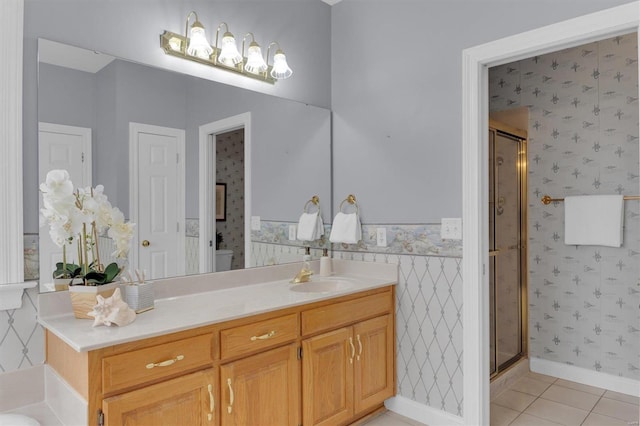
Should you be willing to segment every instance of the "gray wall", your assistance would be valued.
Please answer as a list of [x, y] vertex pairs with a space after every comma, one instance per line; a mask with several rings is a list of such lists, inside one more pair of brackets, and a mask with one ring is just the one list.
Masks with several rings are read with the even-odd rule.
[[[330, 216], [330, 116], [329, 110], [281, 98], [125, 61], [115, 60], [94, 75], [45, 64], [41, 70], [39, 114], [45, 121], [93, 128], [93, 184], [103, 184], [110, 201], [128, 215], [129, 205], [129, 141], [129, 122], [136, 122], [186, 130], [186, 184], [187, 218], [198, 218], [199, 126], [247, 111], [252, 113], [252, 153], [251, 158], [252, 180], [252, 213], [268, 220], [296, 221], [306, 200], [316, 193], [326, 202], [323, 207], [325, 218]], [[25, 224], [37, 222], [37, 214], [25, 215]], [[27, 196], [37, 193], [35, 188], [25, 188]], [[74, 87], [72, 81], [80, 81], [81, 85]]]
[[442, 217], [460, 217], [462, 213], [461, 82], [462, 74], [461, 53], [463, 49], [535, 28], [629, 2], [625, 0], [565, 0], [507, 1], [437, 0], [431, 1], [407, 0], [345, 0], [332, 7], [332, 109], [334, 116], [334, 203], [339, 203], [349, 192], [357, 195], [363, 214], [363, 221], [369, 223], [438, 223]]
[[[23, 133], [25, 142], [24, 151], [24, 188], [25, 232], [37, 232], [37, 218], [38, 202], [37, 193], [31, 190], [39, 185], [36, 174], [37, 165], [37, 38], [44, 38], [104, 52], [115, 56], [230, 84], [310, 104], [330, 107], [330, 6], [318, 0], [228, 1], [203, 0], [185, 1], [146, 0], [133, 2], [122, 0], [90, 1], [82, 0], [26, 0], [24, 14], [24, 76]], [[165, 30], [183, 33], [187, 14], [194, 9], [210, 35], [221, 21], [226, 21], [239, 41], [246, 32], [252, 31], [263, 48], [271, 41], [279, 41], [294, 72], [291, 78], [274, 86], [165, 55], [159, 47], [159, 35]]]

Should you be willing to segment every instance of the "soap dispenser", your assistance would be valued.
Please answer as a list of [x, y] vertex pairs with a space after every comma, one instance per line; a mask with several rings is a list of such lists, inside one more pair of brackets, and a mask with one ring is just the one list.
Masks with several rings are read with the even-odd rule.
[[322, 256], [320, 260], [320, 267], [319, 276], [330, 276], [332, 273], [331, 258], [329, 258], [328, 253], [328, 249], [324, 247], [323, 251]]

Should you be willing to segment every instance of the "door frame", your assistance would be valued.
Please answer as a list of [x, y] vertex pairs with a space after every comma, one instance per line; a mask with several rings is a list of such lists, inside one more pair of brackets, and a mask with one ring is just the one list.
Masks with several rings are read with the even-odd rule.
[[244, 228], [245, 268], [251, 266], [251, 231], [250, 226], [251, 204], [251, 141], [252, 137], [251, 124], [251, 112], [246, 112], [199, 126], [199, 273], [206, 273], [215, 271], [215, 245], [208, 242], [215, 241], [216, 227], [215, 220], [209, 220], [214, 217], [215, 207], [215, 199], [213, 192], [215, 188], [216, 162], [215, 135], [244, 128]]
[[488, 127], [489, 121], [488, 68], [494, 66], [591, 42], [638, 30], [640, 20], [638, 1], [579, 17], [466, 49], [462, 53], [462, 119], [463, 159], [462, 164], [463, 186], [463, 258], [462, 263], [463, 285], [463, 369], [465, 373], [463, 378], [464, 424], [489, 424], [489, 373], [488, 274], [486, 270], [488, 263], [488, 219], [485, 207], [488, 201]]
[[[177, 220], [179, 225], [178, 240], [177, 276], [184, 275], [186, 262], [185, 253], [186, 235], [185, 237], [186, 210], [185, 187], [186, 172], [185, 163], [185, 131], [181, 129], [170, 128], [134, 122], [129, 122], [129, 211], [130, 215], [129, 220], [133, 223], [138, 223], [139, 208], [138, 204], [139, 196], [139, 186], [138, 147], [136, 134], [143, 132], [151, 133], [156, 132], [174, 132], [179, 129], [182, 133], [182, 137], [178, 139], [177, 153], [181, 161], [177, 162], [178, 180], [176, 186], [177, 190], [176, 197], [179, 208], [177, 214]], [[138, 268], [139, 233], [139, 229], [137, 226], [131, 242], [133, 249], [129, 251], [129, 265], [134, 265]]]

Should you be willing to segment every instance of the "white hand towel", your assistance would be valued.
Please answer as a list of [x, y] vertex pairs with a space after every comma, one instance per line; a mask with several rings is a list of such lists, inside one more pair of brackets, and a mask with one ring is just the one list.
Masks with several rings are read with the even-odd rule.
[[303, 241], [313, 241], [319, 239], [324, 233], [324, 227], [319, 212], [309, 213], [304, 212], [300, 217], [297, 230], [297, 239]]
[[357, 213], [351, 213], [347, 214], [340, 212], [335, 217], [332, 226], [330, 237], [330, 241], [334, 243], [338, 243], [357, 244], [361, 239], [361, 226], [359, 217]]
[[596, 195], [592, 196], [573, 196], [565, 197], [565, 245], [596, 245], [616, 247], [621, 247], [623, 236], [624, 200], [622, 195]]

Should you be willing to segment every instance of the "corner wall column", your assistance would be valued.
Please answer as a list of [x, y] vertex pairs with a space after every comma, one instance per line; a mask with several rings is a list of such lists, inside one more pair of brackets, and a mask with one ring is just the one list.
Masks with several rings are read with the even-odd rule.
[[0, 192], [3, 198], [3, 205], [0, 209], [0, 284], [22, 282], [24, 277], [23, 230], [23, 195], [22, 120], [23, 64], [23, 28], [24, 0], [1, 0], [0, 5], [0, 74]]

